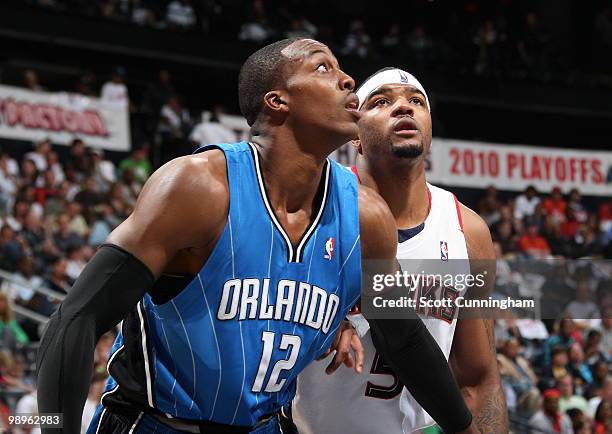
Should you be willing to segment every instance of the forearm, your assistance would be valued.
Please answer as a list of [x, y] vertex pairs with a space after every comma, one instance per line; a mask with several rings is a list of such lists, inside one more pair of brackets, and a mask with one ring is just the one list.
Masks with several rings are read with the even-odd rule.
[[377, 349], [396, 374], [418, 402], [447, 433], [459, 432], [465, 430], [471, 423], [472, 417], [461, 394], [443, 353], [420, 319], [388, 319], [382, 320], [370, 319], [372, 338]]
[[508, 415], [503, 388], [499, 382], [493, 382], [488, 384], [484, 384], [474, 387], [462, 387], [461, 390], [466, 400], [468, 406], [472, 412], [475, 424], [479, 431], [483, 434], [499, 434], [507, 433], [509, 429], [508, 420]]
[[141, 298], [154, 282], [153, 276], [144, 264], [130, 254], [116, 247], [103, 246], [86, 267], [64, 301], [50, 319], [40, 345], [38, 357], [38, 401], [40, 413], [64, 413], [64, 432], [68, 433], [79, 432], [83, 406], [87, 396], [93, 368], [95, 346], [99, 337], [118, 323]]

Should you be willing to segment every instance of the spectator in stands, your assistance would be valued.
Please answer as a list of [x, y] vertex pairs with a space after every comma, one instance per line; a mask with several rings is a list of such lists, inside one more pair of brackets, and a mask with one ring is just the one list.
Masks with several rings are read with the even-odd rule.
[[155, 25], [155, 14], [152, 9], [148, 7], [143, 0], [132, 0], [132, 8], [131, 21], [136, 24], [142, 26], [148, 26], [150, 27]]
[[529, 257], [536, 259], [542, 259], [550, 256], [550, 248], [545, 238], [540, 235], [537, 225], [532, 223], [527, 226], [527, 232], [519, 238], [518, 244], [521, 252]]
[[97, 190], [97, 185], [94, 177], [90, 176], [84, 180], [82, 190], [74, 196], [74, 200], [82, 205], [82, 213], [86, 221], [90, 223], [93, 221], [95, 213], [95, 207], [103, 202], [105, 196]]
[[558, 324], [558, 332], [551, 336], [545, 341], [543, 349], [543, 364], [546, 366], [550, 366], [551, 362], [551, 353], [554, 347], [559, 347], [564, 350], [566, 350], [576, 342], [572, 335], [573, 335], [575, 329], [575, 325], [572, 319], [564, 318]]
[[135, 175], [134, 169], [130, 168], [126, 168], [122, 173], [121, 185], [123, 186], [124, 196], [126, 202], [129, 206], [133, 208], [139, 193], [141, 189], [143, 184], [137, 180]]
[[191, 119], [188, 110], [183, 107], [178, 95], [172, 95], [161, 109], [160, 118], [159, 132], [167, 137], [167, 139], [182, 139], [186, 138], [191, 127]]
[[551, 193], [551, 196], [545, 199], [542, 204], [543, 211], [548, 215], [552, 215], [555, 223], [559, 224], [564, 221], [566, 217], [567, 203], [564, 198], [559, 187], [554, 187]]
[[575, 434], [593, 434], [589, 426], [589, 422], [585, 416], [584, 412], [576, 408], [572, 408], [564, 412], [567, 414], [571, 421], [573, 432]]
[[597, 434], [609, 434], [612, 430], [612, 401], [608, 400], [600, 403], [595, 414], [594, 433]]
[[567, 207], [572, 210], [575, 216], [576, 220], [581, 223], [585, 223], [587, 221], [588, 213], [584, 205], [583, 206], [581, 195], [579, 190], [575, 188], [570, 190], [568, 196]]
[[547, 70], [548, 62], [547, 64], [546, 51], [549, 37], [542, 27], [539, 21], [539, 17], [533, 12], [529, 12], [525, 17], [525, 24], [520, 36], [518, 43], [518, 50], [521, 62], [525, 69], [530, 72], [537, 72], [541, 73]]
[[564, 238], [568, 240], [573, 239], [581, 225], [579, 221], [577, 220], [573, 209], [569, 208], [568, 207], [565, 218], [560, 224], [561, 233]]
[[100, 337], [96, 345], [94, 356], [94, 365], [102, 370], [102, 372], [105, 372], [108, 361], [109, 354], [116, 336], [115, 330], [111, 330]]
[[87, 262], [85, 255], [84, 248], [83, 244], [78, 246], [70, 246], [66, 253], [67, 264], [66, 265], [66, 276], [72, 280], [72, 281], [76, 281], [79, 275], [85, 266]]
[[258, 44], [262, 44], [266, 41], [273, 35], [273, 31], [269, 26], [263, 0], [256, 0], [252, 2], [252, 8], [246, 21], [242, 24], [238, 38], [243, 41], [250, 41]]
[[[21, 397], [17, 403], [15, 410], [16, 414], [38, 415], [37, 394], [35, 389], [29, 393]], [[24, 424], [25, 425], [20, 425], [18, 430], [14, 431], [14, 434], [41, 434], [40, 426], [36, 425]]]
[[602, 389], [604, 388], [607, 380], [608, 380], [610, 372], [610, 367], [609, 362], [602, 360], [595, 363], [592, 368], [593, 377], [593, 381], [588, 391], [588, 396], [594, 396], [600, 394]]
[[[565, 315], [570, 318], [577, 320], [581, 320], [599, 318], [600, 316], [600, 312], [598, 307], [592, 300], [592, 291], [588, 280], [584, 278], [577, 282], [577, 285], [575, 293], [575, 299], [568, 304], [565, 310]], [[576, 326], [577, 325], [584, 329], [584, 328], [588, 327], [589, 323], [584, 321], [580, 322], [575, 320]]]
[[603, 350], [602, 341], [602, 334], [600, 330], [596, 329], [592, 329], [588, 332], [586, 341], [584, 345], [585, 361], [591, 368], [592, 371], [594, 367], [599, 361], [608, 362], [612, 362], [612, 357], [607, 352]]
[[497, 189], [492, 185], [487, 188], [484, 197], [480, 199], [477, 205], [477, 211], [480, 216], [484, 219], [486, 223], [490, 226], [497, 222], [499, 219], [499, 211], [501, 204], [497, 196]]
[[134, 148], [130, 156], [119, 163], [119, 173], [123, 176], [127, 170], [131, 171], [135, 181], [141, 184], [143, 184], [151, 173], [152, 169], [151, 164], [148, 159], [148, 149], [144, 146]]
[[563, 413], [572, 408], [576, 408], [580, 410], [585, 414], [590, 414], [589, 402], [581, 396], [574, 393], [574, 381], [571, 375], [568, 374], [558, 378], [555, 384], [561, 395], [559, 399], [559, 408]]
[[574, 237], [571, 239], [570, 246], [570, 257], [576, 259], [590, 257], [598, 257], [602, 255], [603, 250], [598, 238], [596, 236], [595, 232], [587, 225], [582, 225], [578, 230]]
[[0, 263], [1, 267], [9, 271], [12, 271], [16, 269], [17, 264], [24, 254], [21, 244], [17, 238], [13, 229], [8, 224], [4, 224], [0, 230]]
[[570, 373], [576, 380], [581, 389], [587, 386], [593, 382], [593, 376], [591, 371], [586, 363], [584, 363], [584, 353], [580, 343], [574, 343], [568, 351], [569, 357], [568, 369]]
[[[149, 84], [144, 92], [142, 100], [141, 110], [146, 113], [151, 117], [151, 121], [148, 122], [146, 128], [148, 133], [153, 134], [156, 126], [158, 122], [158, 118], [162, 107], [170, 97], [176, 93], [170, 73], [166, 70], [160, 70], [156, 81]], [[156, 125], [150, 125], [153, 121]]]
[[68, 170], [72, 169], [77, 175], [77, 179], [81, 179], [91, 170], [91, 161], [88, 154], [83, 140], [76, 138], [71, 142], [68, 159], [66, 163], [66, 178], [70, 180]]
[[37, 203], [44, 207], [48, 199], [60, 196], [60, 191], [57, 187], [57, 184], [54, 173], [52, 169], [49, 168], [44, 170], [39, 178], [39, 181], [35, 189], [35, 197]]
[[400, 27], [398, 23], [393, 23], [387, 28], [387, 32], [382, 36], [380, 44], [381, 46], [381, 50], [384, 54], [391, 55], [398, 55], [402, 47], [402, 43], [401, 32]]
[[501, 354], [498, 354], [498, 358], [500, 374], [512, 388], [516, 396], [518, 410], [525, 412], [529, 414], [533, 414], [540, 404], [540, 393], [536, 386], [538, 379], [535, 373], [526, 359], [520, 355], [520, 346], [519, 341], [515, 338], [511, 338], [504, 343]]
[[28, 69], [23, 72], [23, 87], [29, 90], [38, 92], [44, 90], [42, 86], [40, 85], [37, 73], [34, 70]]
[[474, 36], [473, 41], [477, 48], [477, 58], [474, 70], [477, 75], [486, 75], [497, 72], [499, 65], [498, 40], [500, 36], [495, 26], [494, 21], [487, 18], [477, 31], [476, 35]]
[[94, 373], [86, 401], [84, 407], [82, 415], [81, 433], [86, 433], [90, 423], [100, 402], [101, 396], [102, 396], [107, 378], [106, 371], [103, 369], [99, 371], [97, 369]]
[[537, 191], [534, 186], [528, 186], [524, 192], [516, 198], [514, 205], [514, 217], [520, 220], [533, 216], [535, 212], [537, 207], [540, 203], [540, 199], [537, 195]]
[[202, 122], [194, 127], [190, 135], [190, 140], [195, 142], [196, 146], [220, 143], [231, 143], [236, 141], [236, 135], [232, 130], [220, 123], [220, 118], [225, 112], [225, 108], [220, 104], [216, 104], [211, 114], [202, 114]]
[[88, 224], [82, 214], [82, 208], [81, 204], [75, 201], [67, 202], [66, 209], [66, 213], [70, 219], [70, 223], [69, 226], [70, 230], [78, 234], [82, 238], [84, 239], [88, 236], [89, 230]]
[[53, 234], [53, 240], [56, 247], [65, 255], [69, 248], [75, 246], [79, 246], [83, 244], [83, 238], [77, 233], [70, 229], [70, 217], [64, 213], [59, 216], [57, 220], [57, 230]]
[[25, 158], [33, 161], [40, 172], [46, 170], [47, 166], [47, 158], [49, 153], [52, 149], [50, 139], [47, 138], [40, 141], [35, 145], [35, 149], [25, 154]]
[[568, 416], [559, 410], [559, 406], [560, 392], [555, 389], [548, 389], [543, 392], [544, 400], [542, 410], [538, 411], [530, 420], [530, 425], [537, 429], [547, 433], [564, 434], [573, 434], [571, 422]]
[[431, 51], [433, 46], [433, 42], [430, 36], [429, 36], [423, 23], [417, 23], [409, 34], [407, 39], [407, 43], [413, 57], [417, 68], [422, 68], [426, 67], [431, 57]]
[[600, 329], [602, 336], [602, 350], [612, 356], [612, 307], [605, 307], [602, 311], [602, 319]]
[[67, 262], [65, 258], [61, 257], [54, 262], [51, 268], [51, 271], [45, 283], [47, 287], [57, 292], [66, 294], [71, 285], [73, 281], [68, 279], [66, 272], [67, 268]]
[[317, 27], [309, 21], [307, 20], [305, 16], [301, 15], [301, 16], [292, 18], [291, 20], [290, 29], [286, 32], [285, 37], [288, 38], [297, 38], [295, 39], [303, 38], [314, 39], [317, 34]]
[[368, 57], [372, 54], [371, 39], [365, 30], [365, 26], [362, 20], [354, 20], [350, 26], [350, 31], [345, 38], [344, 45], [341, 51], [343, 55], [356, 56], [362, 58]]
[[17, 349], [19, 345], [25, 345], [29, 343], [29, 339], [27, 335], [17, 322], [15, 319], [7, 294], [0, 292], [0, 348], [9, 349], [12, 353]]
[[110, 81], [107, 81], [102, 87], [100, 97], [102, 103], [112, 108], [125, 109], [129, 109], [130, 103], [128, 92], [128, 89], [124, 82], [126, 73], [126, 70], [122, 67], [116, 67], [112, 73]]
[[196, 23], [196, 16], [192, 6], [191, 5], [191, 0], [173, 0], [168, 5], [166, 15], [166, 21], [170, 28], [184, 30], [188, 30], [194, 27]]
[[9, 160], [4, 153], [0, 156], [0, 215], [6, 215], [13, 205], [15, 196], [18, 188], [18, 181], [15, 175], [10, 174], [8, 167]]
[[46, 155], [47, 159], [47, 167], [53, 171], [54, 177], [58, 185], [62, 183], [65, 179], [65, 174], [59, 159], [57, 152], [51, 151]]
[[513, 230], [511, 221], [505, 220], [495, 225], [495, 228], [493, 232], [493, 239], [500, 245], [501, 251], [505, 254], [513, 254], [518, 252], [518, 239]]
[[99, 148], [94, 148], [90, 150], [92, 169], [92, 176], [96, 185], [95, 191], [102, 193], [106, 193], [112, 183], [116, 182], [116, 169], [113, 162], [104, 158], [104, 151]]
[[34, 186], [35, 185], [39, 175], [39, 172], [33, 160], [27, 159], [23, 159], [21, 165], [19, 186], [22, 187]]

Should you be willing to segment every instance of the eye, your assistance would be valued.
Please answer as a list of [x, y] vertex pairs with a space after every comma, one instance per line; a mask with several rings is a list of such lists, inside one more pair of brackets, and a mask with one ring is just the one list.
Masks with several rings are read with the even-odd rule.
[[424, 106], [424, 102], [419, 98], [415, 97], [411, 99], [410, 102], [419, 105]]
[[373, 102], [373, 106], [382, 106], [387, 104], [390, 102], [385, 98], [379, 98]]
[[319, 72], [328, 72], [328, 68], [326, 64], [324, 63], [322, 63], [318, 65], [316, 71]]

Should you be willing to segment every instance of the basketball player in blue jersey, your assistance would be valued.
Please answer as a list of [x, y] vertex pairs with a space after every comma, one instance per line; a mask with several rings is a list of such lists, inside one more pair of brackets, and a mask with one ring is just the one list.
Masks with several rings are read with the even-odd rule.
[[[93, 364], [93, 351], [97, 338], [123, 319], [108, 365], [110, 378], [89, 433], [279, 433], [278, 412], [294, 396], [297, 376], [310, 362], [325, 354], [330, 346], [338, 351], [328, 369], [333, 370], [342, 363], [362, 369], [360, 345], [351, 327], [343, 327], [345, 315], [361, 294], [361, 258], [385, 259], [395, 264], [396, 240], [395, 224], [387, 206], [377, 193], [358, 185], [352, 173], [326, 158], [332, 151], [357, 135], [358, 112], [353, 80], [342, 71], [328, 47], [311, 39], [284, 40], [262, 48], [247, 59], [239, 76], [240, 108], [252, 129], [253, 143], [220, 144], [169, 162], [151, 176], [139, 196], [134, 212], [112, 234], [86, 267], [65, 300], [50, 320], [39, 351], [38, 399], [40, 413], [64, 413], [64, 432], [77, 433]], [[371, 320], [372, 335], [380, 351], [427, 410], [450, 432], [474, 432], [470, 414], [436, 343], [419, 320]], [[351, 347], [357, 351], [355, 361], [347, 355]]]
[[[358, 150], [357, 164], [354, 170], [361, 183], [377, 191], [390, 207], [398, 227], [398, 259], [403, 260], [439, 262], [438, 269], [447, 270], [448, 261], [454, 261], [453, 272], [476, 275], [486, 269], [489, 289], [495, 278], [495, 254], [487, 225], [477, 214], [459, 202], [452, 193], [426, 182], [425, 158], [431, 148], [432, 128], [429, 101], [425, 89], [413, 75], [396, 68], [384, 68], [365, 80], [357, 92], [360, 101], [359, 140], [354, 142]], [[300, 434], [347, 431], [356, 434], [410, 434], [435, 423], [398, 380], [394, 373], [382, 362], [371, 341], [367, 323], [362, 315], [356, 314], [350, 318], [356, 324], [363, 341], [367, 374], [360, 376], [339, 372], [330, 378], [314, 363], [300, 374], [297, 393], [291, 412]], [[500, 434], [508, 432], [507, 412], [497, 365], [493, 321], [476, 312], [462, 311], [464, 317], [457, 319], [458, 307], [422, 309], [417, 311], [450, 363], [480, 432]], [[461, 294], [453, 288], [442, 287], [415, 291], [415, 299], [424, 296], [440, 299]], [[332, 415], [321, 410], [331, 405], [336, 409]]]

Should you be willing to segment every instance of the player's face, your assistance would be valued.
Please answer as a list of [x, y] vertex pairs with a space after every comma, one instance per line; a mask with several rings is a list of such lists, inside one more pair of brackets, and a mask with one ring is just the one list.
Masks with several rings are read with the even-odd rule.
[[382, 86], [372, 93], [361, 108], [362, 115], [359, 121], [359, 135], [364, 156], [368, 159], [378, 159], [397, 158], [413, 160], [423, 158], [430, 148], [432, 135], [431, 120], [425, 96], [414, 86], [400, 84], [391, 84]]
[[305, 39], [297, 41], [283, 50], [283, 54], [291, 59], [288, 66], [286, 88], [288, 95], [288, 103], [292, 121], [297, 126], [301, 128], [311, 128], [315, 131], [326, 131], [340, 139], [341, 144], [357, 137], [358, 131], [356, 122], [360, 115], [357, 109], [357, 98], [353, 92], [355, 84], [353, 79], [344, 72], [340, 67], [337, 60], [328, 47], [314, 40]]

